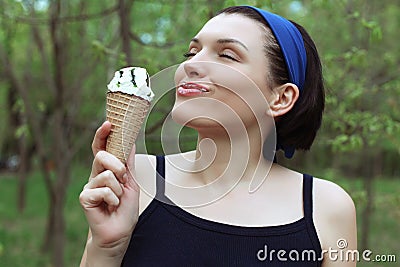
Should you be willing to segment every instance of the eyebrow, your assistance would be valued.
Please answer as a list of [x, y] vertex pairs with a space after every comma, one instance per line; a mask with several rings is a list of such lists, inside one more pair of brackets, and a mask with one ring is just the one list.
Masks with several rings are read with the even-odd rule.
[[[222, 44], [227, 43], [231, 43], [238, 44], [248, 51], [248, 50], [247, 46], [238, 40], [237, 39], [229, 38], [225, 38], [223, 39], [219, 39], [218, 38], [217, 43]], [[194, 38], [190, 41], [197, 43], [201, 43], [200, 42], [198, 38]]]

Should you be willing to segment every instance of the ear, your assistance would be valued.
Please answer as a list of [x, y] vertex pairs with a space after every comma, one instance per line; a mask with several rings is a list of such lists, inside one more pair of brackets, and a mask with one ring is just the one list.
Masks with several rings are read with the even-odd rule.
[[287, 83], [282, 85], [281, 85], [273, 89], [273, 92], [271, 100], [269, 104], [269, 109], [270, 107], [269, 113], [271, 113], [272, 117], [278, 117], [283, 115], [290, 111], [293, 107], [297, 100], [299, 96], [299, 90], [297, 86], [295, 84], [291, 83]]

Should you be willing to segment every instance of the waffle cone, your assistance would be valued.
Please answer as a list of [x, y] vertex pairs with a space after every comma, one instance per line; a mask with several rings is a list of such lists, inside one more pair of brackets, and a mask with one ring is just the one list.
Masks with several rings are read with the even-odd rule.
[[110, 134], [107, 139], [106, 151], [114, 155], [125, 164], [128, 157], [137, 137], [150, 106], [150, 102], [135, 96], [119, 92], [108, 92], [107, 96], [106, 113], [107, 119], [112, 125]]

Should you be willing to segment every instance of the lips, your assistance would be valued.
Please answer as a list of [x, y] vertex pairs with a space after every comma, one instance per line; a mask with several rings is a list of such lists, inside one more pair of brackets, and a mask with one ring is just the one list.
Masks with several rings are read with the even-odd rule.
[[194, 96], [203, 94], [209, 92], [209, 89], [206, 87], [200, 84], [189, 82], [188, 83], [184, 83], [178, 86], [177, 93], [181, 96]]

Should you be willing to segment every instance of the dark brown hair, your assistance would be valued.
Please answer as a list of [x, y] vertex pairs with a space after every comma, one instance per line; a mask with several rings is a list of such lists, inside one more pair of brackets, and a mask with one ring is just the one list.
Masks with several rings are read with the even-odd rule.
[[[307, 57], [307, 67], [304, 87], [298, 99], [292, 109], [287, 113], [276, 119], [277, 141], [281, 147], [289, 147], [297, 149], [308, 150], [311, 146], [315, 138], [317, 132], [321, 125], [325, 99], [324, 87], [321, 64], [315, 44], [303, 27], [292, 21], [291, 22], [295, 25], [302, 35]], [[268, 24], [260, 14], [251, 8], [242, 6], [227, 7], [216, 14], [239, 14], [254, 20], [258, 22], [266, 32], [265, 44], [264, 45], [265, 52], [268, 62], [267, 84], [271, 87], [281, 85], [290, 81], [284, 58], [281, 50], [275, 38], [270, 29]]]

